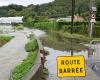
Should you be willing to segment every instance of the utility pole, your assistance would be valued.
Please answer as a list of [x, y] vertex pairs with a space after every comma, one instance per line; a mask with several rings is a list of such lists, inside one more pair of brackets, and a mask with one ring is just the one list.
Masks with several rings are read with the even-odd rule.
[[[74, 21], [74, 17], [75, 5], [75, 0], [72, 0], [72, 10], [71, 23], [71, 34], [73, 34]], [[73, 56], [73, 47], [72, 49], [73, 45], [73, 39], [71, 37], [71, 56]]]

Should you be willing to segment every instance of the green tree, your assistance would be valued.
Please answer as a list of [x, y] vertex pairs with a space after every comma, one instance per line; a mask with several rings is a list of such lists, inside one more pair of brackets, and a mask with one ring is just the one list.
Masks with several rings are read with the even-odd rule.
[[24, 20], [24, 25], [27, 27], [33, 27], [34, 25], [34, 21], [32, 17], [29, 17]]
[[18, 13], [13, 9], [14, 10], [9, 10], [8, 12], [8, 16], [12, 16], [13, 17], [18, 15]]

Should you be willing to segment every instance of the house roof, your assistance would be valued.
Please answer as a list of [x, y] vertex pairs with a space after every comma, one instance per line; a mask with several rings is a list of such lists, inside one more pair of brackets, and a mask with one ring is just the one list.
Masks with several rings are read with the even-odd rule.
[[58, 17], [57, 22], [62, 21], [71, 21], [71, 17], [66, 17], [68, 18], [59, 18]]
[[23, 17], [1, 17], [0, 19], [0, 23], [10, 23], [8, 24], [15, 23], [23, 23], [23, 19], [22, 21]]

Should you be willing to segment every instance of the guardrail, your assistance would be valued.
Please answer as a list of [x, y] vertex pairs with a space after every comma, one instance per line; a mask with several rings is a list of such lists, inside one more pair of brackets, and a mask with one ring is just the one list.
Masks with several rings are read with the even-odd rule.
[[[41, 65], [41, 53], [43, 56], [43, 52], [40, 52], [44, 50], [42, 45], [39, 39], [37, 38], [36, 37], [39, 49], [38, 54], [33, 66], [27, 74], [23, 76], [21, 80], [31, 80], [31, 79], [36, 73], [40, 67]], [[13, 80], [12, 75], [12, 70], [10, 76], [9, 80]]]

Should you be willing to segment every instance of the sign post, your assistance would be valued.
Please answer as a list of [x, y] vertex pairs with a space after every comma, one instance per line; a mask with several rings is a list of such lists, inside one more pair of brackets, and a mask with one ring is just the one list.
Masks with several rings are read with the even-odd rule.
[[70, 77], [84, 77], [86, 73], [85, 72], [85, 63], [84, 56], [61, 56], [57, 57], [57, 74], [59, 78]]
[[96, 20], [96, 14], [97, 8], [93, 6], [91, 6], [91, 10], [90, 23], [90, 34], [89, 35], [91, 40], [93, 32], [93, 27], [95, 22], [96, 22], [95, 18]]

